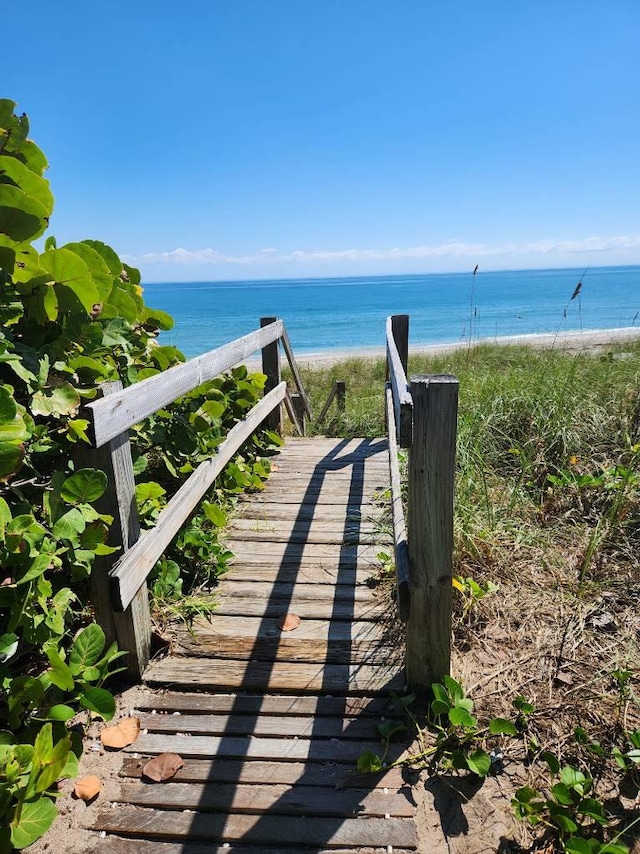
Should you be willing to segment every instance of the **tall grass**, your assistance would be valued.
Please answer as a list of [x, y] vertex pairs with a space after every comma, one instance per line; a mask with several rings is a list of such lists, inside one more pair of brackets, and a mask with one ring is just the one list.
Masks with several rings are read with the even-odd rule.
[[[484, 563], [514, 543], [532, 536], [532, 526], [545, 529], [559, 515], [568, 513], [576, 529], [588, 528], [593, 521], [579, 509], [589, 489], [578, 489], [577, 480], [584, 475], [594, 476], [637, 459], [632, 447], [640, 441], [640, 345], [631, 345], [600, 354], [571, 354], [557, 350], [538, 350], [522, 346], [482, 345], [437, 357], [411, 356], [408, 373], [453, 373], [461, 380], [457, 456], [456, 533], [458, 563]], [[385, 375], [384, 360], [349, 359], [328, 369], [302, 371], [313, 409], [319, 412], [335, 380], [345, 380], [347, 389], [345, 413], [330, 411], [323, 425], [311, 425], [311, 431], [339, 436], [384, 436], [383, 386]], [[629, 489], [620, 525], [614, 527], [622, 536], [637, 536], [637, 508], [631, 508], [636, 489]], [[593, 488], [613, 499], [614, 489], [603, 481]], [[564, 490], [551, 481], [564, 473]], [[573, 510], [567, 506], [567, 494], [572, 492]]]

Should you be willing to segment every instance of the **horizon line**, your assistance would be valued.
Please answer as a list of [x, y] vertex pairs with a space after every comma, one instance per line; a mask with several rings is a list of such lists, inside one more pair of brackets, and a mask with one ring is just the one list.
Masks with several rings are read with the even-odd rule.
[[478, 265], [476, 274], [473, 268], [462, 269], [457, 271], [433, 272], [425, 271], [413, 273], [377, 273], [353, 275], [279, 277], [263, 278], [213, 279], [201, 279], [153, 281], [141, 281], [142, 286], [169, 284], [183, 285], [196, 284], [241, 284], [254, 283], [259, 284], [271, 282], [293, 282], [310, 281], [314, 282], [333, 281], [343, 279], [400, 278], [427, 276], [458, 276], [466, 273], [472, 276], [478, 276], [483, 273], [540, 272], [583, 270], [582, 277], [586, 276], [589, 270], [640, 268], [640, 263], [634, 264], [592, 264], [584, 268], [582, 266], [518, 267], [482, 269]]

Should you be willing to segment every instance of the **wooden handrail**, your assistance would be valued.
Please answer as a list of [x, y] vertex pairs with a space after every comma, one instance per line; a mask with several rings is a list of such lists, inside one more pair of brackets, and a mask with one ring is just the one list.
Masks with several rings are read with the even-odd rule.
[[[226, 464], [262, 423], [281, 431], [281, 405], [284, 401], [298, 432], [309, 405], [282, 320], [278, 318], [261, 318], [261, 328], [232, 342], [124, 389], [119, 382], [106, 384], [98, 392], [104, 396], [88, 404], [83, 411], [89, 422], [93, 448], [87, 450], [81, 464], [101, 469], [107, 473], [109, 483], [102, 510], [114, 517], [113, 534], [110, 544], [125, 549], [119, 558], [113, 555], [98, 556], [94, 570], [93, 592], [99, 601], [94, 602], [97, 618], [109, 638], [131, 653], [126, 667], [129, 675], [139, 679], [149, 660], [151, 628], [146, 580], [150, 571]], [[134, 475], [127, 431], [135, 424], [252, 355], [257, 350], [261, 350], [266, 379], [264, 397], [229, 432], [213, 457], [201, 463], [176, 493], [159, 515], [155, 527], [138, 538], [139, 530], [134, 490]], [[279, 344], [282, 340], [299, 391], [295, 402], [299, 403], [298, 415], [280, 376]]]
[[269, 414], [286, 398], [286, 383], [282, 382], [270, 392], [239, 422], [230, 431], [224, 442], [218, 446], [216, 455], [200, 464], [175, 494], [158, 516], [155, 526], [144, 534], [115, 564], [110, 573], [113, 602], [116, 610], [123, 610], [127, 608], [155, 564], [216, 478], [238, 450], [256, 430]]
[[409, 559], [406, 526], [402, 497], [395, 420], [393, 409], [393, 397], [390, 385], [388, 382], [385, 388], [388, 430], [388, 446], [391, 488], [391, 500], [396, 576], [398, 611], [401, 619], [405, 622], [409, 619], [410, 603], [409, 574]]
[[387, 369], [392, 391], [394, 403], [393, 412], [400, 447], [410, 447], [412, 438], [412, 400], [408, 385], [405, 366], [399, 352], [394, 331], [394, 318], [388, 317], [386, 324], [386, 337]]
[[281, 338], [284, 330], [284, 323], [279, 319], [269, 325], [195, 358], [146, 379], [108, 397], [89, 403], [85, 408], [90, 424], [89, 429], [93, 447], [98, 448], [155, 412], [245, 359], [256, 351]]
[[[458, 379], [449, 375], [412, 376], [409, 385], [407, 381], [408, 341], [408, 315], [400, 315], [387, 318], [386, 333], [388, 382], [385, 393], [387, 429], [389, 444], [394, 544], [398, 589], [398, 607], [401, 618], [406, 621], [406, 677], [408, 686], [424, 691], [450, 671], [453, 532], [453, 508], [458, 390]], [[409, 448], [406, 526], [402, 504], [397, 444]]]

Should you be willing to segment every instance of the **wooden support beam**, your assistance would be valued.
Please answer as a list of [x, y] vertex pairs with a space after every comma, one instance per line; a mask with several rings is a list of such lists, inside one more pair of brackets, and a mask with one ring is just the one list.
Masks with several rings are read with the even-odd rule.
[[[282, 326], [279, 338], [262, 347], [262, 369], [267, 378], [264, 390], [265, 396], [281, 383], [281, 363], [279, 342], [284, 326], [276, 317], [261, 317], [260, 322], [261, 328], [268, 327], [279, 322]], [[282, 410], [279, 405], [270, 414], [266, 420], [266, 427], [281, 434], [283, 427]]]
[[[109, 574], [121, 554], [116, 554], [96, 557], [90, 579], [90, 594], [96, 617], [96, 622], [104, 629], [108, 644], [116, 640], [120, 649], [127, 650], [129, 654], [125, 660], [128, 675], [132, 678], [139, 679], [149, 660], [150, 648], [151, 624], [147, 585], [143, 582], [129, 600], [124, 612], [116, 607], [110, 587]], [[83, 450], [77, 460], [82, 464], [104, 471], [107, 477], [107, 490], [98, 503], [99, 511], [112, 515], [114, 519], [109, 536], [109, 545], [122, 547], [125, 552], [133, 547], [139, 539], [140, 532], [135, 499], [135, 485], [128, 431], [109, 440], [99, 448]], [[121, 381], [103, 384], [99, 390], [105, 399], [118, 394], [122, 388]]]
[[410, 390], [413, 401], [413, 440], [409, 455], [408, 538], [410, 565], [410, 612], [407, 624], [406, 673], [408, 685], [423, 690], [450, 672], [450, 658], [452, 590], [453, 512], [458, 386], [456, 377], [447, 376], [415, 376], [411, 378]]

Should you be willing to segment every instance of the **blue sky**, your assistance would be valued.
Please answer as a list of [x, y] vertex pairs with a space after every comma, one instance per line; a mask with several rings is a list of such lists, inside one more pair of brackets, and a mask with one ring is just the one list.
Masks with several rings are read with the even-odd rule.
[[487, 0], [232, 0], [87, 3], [33, 0], [25, 7], [13, 2], [0, 13], [4, 32], [0, 96], [12, 98], [31, 118], [31, 134], [50, 158], [49, 176], [57, 203], [51, 227], [59, 242], [90, 237], [101, 238], [142, 269], [146, 281], [271, 278], [468, 270], [640, 263], [640, 3], [636, 0]]

